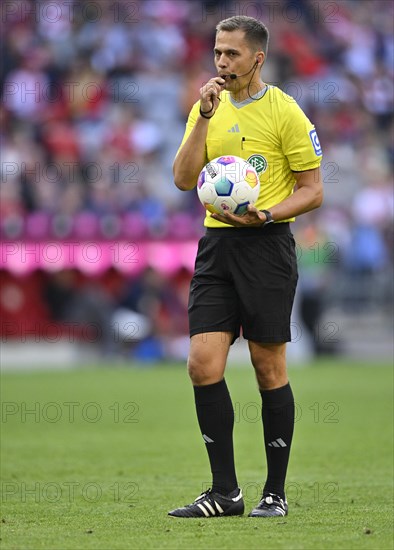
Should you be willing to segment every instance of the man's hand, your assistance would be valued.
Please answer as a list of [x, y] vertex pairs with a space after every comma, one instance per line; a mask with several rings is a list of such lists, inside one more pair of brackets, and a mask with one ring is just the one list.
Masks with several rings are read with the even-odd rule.
[[260, 211], [253, 205], [249, 204], [247, 208], [247, 212], [243, 216], [238, 216], [230, 213], [218, 214], [211, 214], [211, 217], [221, 222], [231, 225], [235, 227], [261, 227], [264, 223], [266, 221], [266, 217], [264, 213]]
[[210, 116], [214, 114], [219, 104], [219, 95], [222, 90], [226, 80], [218, 76], [211, 79], [200, 89], [200, 103], [201, 111], [208, 114], [209, 112]]

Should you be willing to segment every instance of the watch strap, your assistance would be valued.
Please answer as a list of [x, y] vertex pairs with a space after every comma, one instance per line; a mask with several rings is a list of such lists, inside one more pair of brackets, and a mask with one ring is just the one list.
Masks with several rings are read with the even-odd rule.
[[274, 220], [272, 215], [270, 211], [268, 210], [261, 210], [265, 215], [266, 217], [266, 221], [261, 225], [264, 226], [270, 223], [274, 223]]

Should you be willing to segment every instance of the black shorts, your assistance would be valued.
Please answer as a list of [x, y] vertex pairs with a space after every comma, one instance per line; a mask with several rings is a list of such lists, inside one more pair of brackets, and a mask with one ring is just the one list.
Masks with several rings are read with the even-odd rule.
[[209, 228], [199, 242], [194, 274], [191, 282], [188, 311], [190, 336], [208, 332], [230, 332], [234, 334], [233, 342], [238, 338], [241, 326], [244, 339], [265, 343], [279, 343], [291, 340], [290, 319], [298, 276], [294, 239], [288, 223], [277, 223], [261, 228]]

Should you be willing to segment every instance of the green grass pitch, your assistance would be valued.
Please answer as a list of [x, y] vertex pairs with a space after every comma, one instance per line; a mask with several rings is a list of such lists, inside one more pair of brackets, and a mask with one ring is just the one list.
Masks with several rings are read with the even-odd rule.
[[247, 517], [247, 513], [258, 501], [265, 470], [259, 396], [251, 368], [229, 367], [226, 377], [232, 395], [235, 412], [235, 451], [238, 477], [245, 494], [246, 512], [245, 517], [184, 520], [167, 517], [167, 510], [190, 502], [211, 483], [208, 463], [195, 416], [191, 386], [183, 367], [166, 365], [148, 368], [94, 367], [64, 372], [7, 373], [2, 376], [1, 545], [4, 549], [170, 549], [216, 548], [225, 549], [393, 549], [393, 446], [392, 371], [389, 365], [359, 365], [336, 359], [289, 371], [297, 405], [295, 435], [287, 483], [289, 514], [286, 518], [260, 519]]

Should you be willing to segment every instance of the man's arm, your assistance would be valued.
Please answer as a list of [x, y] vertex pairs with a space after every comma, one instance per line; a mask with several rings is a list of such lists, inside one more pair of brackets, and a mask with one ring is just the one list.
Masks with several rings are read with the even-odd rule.
[[322, 176], [320, 168], [300, 172], [293, 172], [296, 179], [297, 190], [290, 196], [277, 205], [271, 208], [270, 210], [275, 221], [278, 221], [294, 217], [320, 207], [323, 200], [323, 187]]
[[[205, 146], [209, 123], [209, 119], [199, 115], [193, 128], [189, 136], [178, 153], [173, 164], [174, 184], [181, 190], [185, 191], [193, 189], [196, 185], [199, 174], [207, 161], [206, 157]], [[224, 78], [218, 77], [214, 77], [208, 81], [208, 83], [200, 89], [200, 109], [212, 119], [219, 105], [219, 95], [225, 82]]]
[[188, 138], [178, 153], [174, 161], [173, 165], [174, 183], [180, 190], [185, 191], [193, 189], [197, 183], [198, 176], [203, 167], [206, 163], [206, 156], [205, 145], [209, 122], [209, 120], [199, 116]]
[[[323, 200], [323, 185], [321, 171], [319, 167], [314, 169], [300, 172], [293, 172], [296, 179], [297, 190], [294, 193], [270, 209], [274, 221], [279, 221], [288, 219], [299, 215], [320, 207]], [[259, 211], [253, 206], [249, 205], [247, 213], [243, 216], [238, 216], [227, 213], [223, 215], [216, 214], [212, 214], [213, 218], [228, 224], [239, 227], [246, 226], [259, 226], [266, 221], [265, 213]]]

